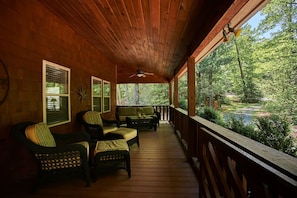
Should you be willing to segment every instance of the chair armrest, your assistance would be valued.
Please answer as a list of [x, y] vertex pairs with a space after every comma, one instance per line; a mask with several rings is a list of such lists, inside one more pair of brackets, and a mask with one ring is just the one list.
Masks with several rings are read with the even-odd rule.
[[88, 133], [84, 132], [71, 132], [73, 133], [62, 134], [52, 133], [52, 134], [54, 137], [57, 145], [66, 145], [74, 143], [83, 141], [87, 141], [90, 144], [91, 141], [90, 136]]
[[113, 140], [120, 139], [124, 139], [124, 137], [122, 135], [111, 132], [107, 133], [104, 137], [104, 140]]
[[156, 111], [155, 110], [156, 117], [157, 115], [158, 120], [160, 120], [161, 116], [160, 112]]
[[86, 130], [86, 131], [90, 136], [91, 140], [95, 139], [99, 139], [104, 137], [103, 130], [103, 128], [99, 125], [95, 124], [91, 124], [85, 123], [84, 126]]
[[102, 121], [104, 126], [110, 126], [117, 123], [117, 120], [108, 120], [101, 117]]
[[117, 127], [120, 127], [121, 123], [120, 119], [119, 115], [120, 116], [118, 112], [116, 112], [115, 116], [116, 114], [116, 121]]
[[54, 147], [46, 147], [38, 145], [36, 145], [38, 148], [37, 152], [34, 148], [34, 152], [46, 154], [50, 154], [63, 153], [71, 151], [78, 151], [82, 154], [80, 155], [84, 155], [85, 152], [86, 154], [86, 149], [83, 145], [77, 144], [71, 144], [67, 145]]

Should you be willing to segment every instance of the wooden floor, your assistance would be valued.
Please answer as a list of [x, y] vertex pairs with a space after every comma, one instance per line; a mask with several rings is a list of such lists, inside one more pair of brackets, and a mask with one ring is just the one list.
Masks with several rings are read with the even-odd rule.
[[54, 197], [70, 197], [75, 198], [86, 197], [115, 198], [119, 197], [126, 198], [152, 198], [156, 197], [161, 198], [171, 198], [180, 197], [185, 198], [198, 197], [198, 182], [190, 165], [187, 161], [181, 146], [170, 124], [162, 123], [158, 128], [156, 133], [152, 130], [144, 131], [139, 131], [140, 141], [140, 148], [135, 144], [130, 148], [131, 162], [131, 171], [133, 176], [129, 179], [126, 171], [121, 170], [99, 176], [96, 182], [92, 182], [90, 187], [85, 187], [84, 180], [80, 178], [56, 183], [51, 183], [41, 187], [36, 193], [12, 192], [4, 197], [41, 197], [45, 198]]

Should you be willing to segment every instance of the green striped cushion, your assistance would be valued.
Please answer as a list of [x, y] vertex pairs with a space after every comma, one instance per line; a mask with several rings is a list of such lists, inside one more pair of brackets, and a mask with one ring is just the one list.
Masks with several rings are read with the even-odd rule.
[[48, 127], [45, 123], [41, 122], [27, 127], [25, 131], [26, 137], [30, 140], [36, 144], [47, 147], [56, 147], [56, 143], [55, 140]]
[[83, 116], [84, 121], [89, 124], [96, 124], [98, 125], [103, 126], [103, 124], [100, 113], [95, 111], [87, 111]]

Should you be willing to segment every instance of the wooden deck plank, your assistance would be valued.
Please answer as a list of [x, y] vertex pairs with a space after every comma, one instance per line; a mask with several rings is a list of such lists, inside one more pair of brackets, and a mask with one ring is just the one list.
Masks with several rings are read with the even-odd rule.
[[17, 197], [21, 194], [24, 197], [41, 197], [45, 198], [50, 197], [75, 197], [100, 197], [113, 198], [117, 197], [142, 198], [166, 197], [170, 198], [187, 197], [198, 197], [198, 181], [190, 165], [187, 161], [181, 146], [172, 128], [169, 124], [161, 124], [155, 133], [153, 130], [139, 132], [140, 140], [140, 148], [135, 144], [131, 146], [130, 150], [131, 162], [131, 169], [132, 175], [129, 180], [126, 170], [120, 170], [99, 175], [96, 182], [92, 182], [90, 187], [85, 187], [84, 180], [80, 178], [53, 183], [46, 184], [33, 194], [26, 193], [21, 191], [13, 191], [9, 192], [9, 197]]

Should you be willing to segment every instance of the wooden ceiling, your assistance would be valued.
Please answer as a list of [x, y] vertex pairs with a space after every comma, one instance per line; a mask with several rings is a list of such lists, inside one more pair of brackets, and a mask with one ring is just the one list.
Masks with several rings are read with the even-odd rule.
[[[251, 1], [245, 0], [38, 0], [91, 44], [117, 64], [117, 79], [118, 83], [131, 82], [169, 82], [185, 63], [189, 56], [196, 56], [208, 53], [217, 42], [222, 39], [222, 28], [237, 15], [242, 20], [237, 20], [237, 26], [241, 23], [257, 9], [266, 1], [255, 0]], [[144, 78], [135, 77], [129, 78], [131, 74], [135, 73], [139, 66], [146, 72], [153, 72], [155, 75]], [[218, 41], [210, 46], [208, 45], [217, 38]], [[246, 10], [243, 14], [240, 14], [244, 7]], [[247, 4], [252, 4], [247, 10], [246, 7]]]

